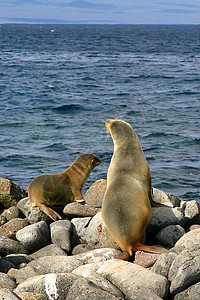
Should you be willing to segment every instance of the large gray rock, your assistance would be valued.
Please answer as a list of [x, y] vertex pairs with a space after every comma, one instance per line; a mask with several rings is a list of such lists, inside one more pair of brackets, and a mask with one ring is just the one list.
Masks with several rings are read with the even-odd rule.
[[90, 299], [95, 300], [103, 300], [101, 299], [108, 300], [120, 300], [124, 299], [123, 297], [119, 297], [109, 293], [101, 289], [91, 281], [89, 281], [84, 278], [80, 278], [75, 282], [74, 282], [70, 288], [70, 289], [66, 298], [66, 300], [72, 300], [70, 299], [77, 300], [86, 300]]
[[16, 280], [17, 284], [21, 283], [28, 279], [29, 278], [33, 277], [38, 275], [38, 274], [34, 269], [27, 265], [27, 266], [18, 270], [15, 275]]
[[29, 224], [28, 220], [19, 218], [15, 218], [13, 219], [12, 219], [5, 224], [0, 227], [0, 235], [3, 235], [7, 237], [12, 239], [16, 239], [16, 235], [17, 231], [18, 231], [23, 228], [29, 225]]
[[66, 216], [71, 219], [71, 218], [80, 217], [92, 217], [96, 215], [100, 210], [100, 208], [95, 208], [94, 206], [90, 205], [84, 205], [77, 202], [72, 202], [74, 203], [68, 203], [70, 204], [66, 205], [63, 211]]
[[97, 286], [105, 291], [110, 293], [114, 295], [119, 297], [123, 297], [123, 295], [121, 291], [111, 283], [103, 277], [95, 272], [91, 267], [87, 268], [85, 267], [88, 265], [84, 265], [74, 270], [72, 273], [83, 277], [88, 279], [88, 280], [92, 282]]
[[11, 239], [4, 236], [0, 235], [0, 254], [5, 256], [6, 255], [16, 253], [21, 253], [28, 254], [29, 252], [29, 251], [24, 245], [17, 241]]
[[55, 222], [54, 222], [50, 225], [51, 239], [52, 243], [56, 244], [58, 245], [68, 253], [71, 251], [71, 243], [70, 238], [71, 234], [72, 226], [71, 222], [68, 220], [60, 220]]
[[[46, 295], [40, 294], [42, 293], [28, 292], [19, 292], [18, 295], [19, 296], [21, 300], [47, 300], [47, 298]], [[48, 299], [49, 300], [49, 297]]]
[[156, 262], [151, 269], [152, 272], [156, 273], [165, 277], [168, 278], [169, 269], [170, 269], [172, 263], [177, 256], [175, 253], [171, 252], [169, 253], [165, 253], [161, 254]]
[[189, 201], [185, 201], [183, 205], [182, 206], [182, 210], [185, 216], [185, 222], [187, 226], [189, 226], [193, 224], [200, 224], [200, 205], [197, 201], [193, 200]]
[[49, 224], [52, 222], [52, 219], [37, 207], [31, 207], [30, 202], [28, 197], [21, 199], [17, 204], [17, 206], [23, 213], [31, 224], [32, 224], [36, 223], [40, 221], [44, 221]]
[[103, 198], [106, 190], [107, 184], [107, 180], [105, 179], [99, 179], [88, 189], [84, 196], [84, 198], [86, 202], [88, 205], [92, 205], [101, 207], [102, 205]]
[[27, 192], [23, 189], [8, 179], [0, 178], [0, 202], [3, 207], [8, 208], [12, 206], [17, 205], [18, 201], [24, 197], [28, 196], [27, 195]]
[[184, 228], [179, 225], [169, 225], [163, 229], [154, 237], [154, 241], [159, 244], [165, 247], [172, 248], [179, 239], [186, 233]]
[[55, 257], [49, 256], [45, 256], [47, 257], [41, 257], [33, 261], [32, 261], [27, 265], [30, 267], [34, 270], [40, 275], [42, 274], [55, 273], [71, 272], [76, 268], [83, 264], [83, 262], [79, 259], [73, 256], [53, 256]]
[[107, 248], [101, 248], [103, 249], [98, 249], [92, 250], [88, 252], [74, 256], [79, 260], [81, 261], [85, 264], [88, 264], [98, 262], [103, 262], [110, 259], [115, 258], [117, 258], [121, 253], [121, 252], [115, 249]]
[[184, 224], [184, 216], [180, 208], [160, 207], [152, 207], [151, 217], [150, 218], [149, 223], [147, 227], [147, 232], [153, 235], [158, 233], [161, 230], [166, 227], [170, 225], [179, 225], [183, 226]]
[[10, 276], [1, 272], [0, 273], [0, 288], [14, 289], [16, 286], [16, 284], [13, 278]]
[[168, 277], [171, 282], [170, 291], [170, 292], [174, 295], [182, 291], [199, 281], [200, 281], [200, 245], [199, 245], [195, 247], [186, 248], [188, 249], [182, 251], [174, 260], [170, 268]]
[[196, 245], [200, 245], [200, 229], [196, 229], [188, 232], [179, 239], [176, 243], [174, 247], [175, 251], [178, 253], [179, 253], [188, 247], [191, 247]]
[[98, 226], [102, 224], [102, 221], [101, 212], [99, 212], [93, 217], [88, 226], [86, 229], [85, 235], [83, 236], [83, 240], [85, 240], [89, 245], [94, 247], [99, 241], [99, 237]]
[[64, 250], [61, 249], [61, 247], [55, 244], [51, 244], [49, 245], [48, 245], [37, 251], [31, 254], [31, 258], [36, 259], [40, 257], [47, 256], [59, 256], [57, 255], [63, 256], [67, 256], [67, 255]]
[[7, 288], [0, 288], [0, 299], [5, 300], [22, 300], [22, 298], [17, 296], [15, 293]]
[[166, 298], [169, 288], [168, 284], [168, 280], [164, 277], [160, 275], [154, 273], [142, 267], [135, 264], [120, 260], [109, 260], [97, 270], [97, 273], [103, 276], [111, 282], [121, 290], [127, 297], [131, 298], [131, 295], [134, 295], [134, 289], [136, 286], [145, 289], [149, 289], [158, 296], [162, 298]]
[[20, 230], [16, 233], [16, 237], [18, 241], [19, 241], [26, 246], [29, 250], [34, 251], [36, 251], [45, 246], [48, 245], [50, 241], [50, 237], [49, 228], [46, 222], [42, 221], [39, 222], [28, 226]]
[[195, 284], [190, 287], [184, 291], [179, 293], [176, 296], [175, 294], [174, 300], [199, 300], [200, 298], [200, 282], [199, 282]]
[[157, 203], [165, 205], [171, 207], [179, 207], [181, 202], [180, 199], [175, 196], [171, 194], [168, 194], [156, 188], [152, 187], [152, 199]]

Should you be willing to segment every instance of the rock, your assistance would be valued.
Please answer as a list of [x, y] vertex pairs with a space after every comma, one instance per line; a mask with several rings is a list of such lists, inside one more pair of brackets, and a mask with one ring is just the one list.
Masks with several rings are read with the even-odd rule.
[[157, 233], [164, 228], [170, 225], [179, 225], [183, 226], [184, 224], [184, 216], [180, 208], [160, 207], [152, 207], [151, 217], [150, 218], [149, 223], [147, 227], [147, 234], [153, 234], [153, 235]]
[[16, 233], [16, 237], [18, 241], [19, 241], [26, 246], [29, 250], [34, 251], [36, 251], [45, 246], [49, 244], [50, 240], [49, 233], [49, 228], [45, 221], [40, 221], [40, 222], [28, 226], [20, 230]]
[[40, 221], [44, 221], [48, 224], [52, 223], [52, 219], [38, 208], [39, 207], [31, 207], [30, 202], [28, 197], [21, 199], [17, 204], [17, 206], [23, 213], [31, 224], [32, 224], [36, 223]]
[[118, 257], [121, 253], [120, 251], [114, 249], [108, 248], [104, 248], [102, 249], [97, 249], [81, 254], [75, 256], [76, 258], [85, 264], [88, 264], [96, 262], [104, 262], [107, 260]]
[[65, 215], [69, 218], [82, 217], [92, 217], [96, 215], [100, 210], [100, 208], [95, 208], [94, 206], [88, 205], [84, 205], [77, 202], [72, 202], [74, 203], [68, 203], [70, 204], [66, 205], [63, 211]]
[[181, 202], [180, 199], [175, 196], [171, 194], [168, 194], [160, 190], [153, 187], [152, 188], [152, 199], [157, 203], [158, 203], [171, 207], [179, 207]]
[[103, 199], [106, 189], [107, 184], [107, 180], [103, 179], [99, 179], [88, 189], [84, 196], [84, 198], [87, 204], [90, 205], [98, 206], [102, 206], [102, 203]]
[[[47, 300], [47, 298], [46, 296], [40, 293], [28, 292], [21, 292], [23, 293], [18, 293], [18, 297], [19, 296], [21, 300]], [[48, 298], [48, 299], [52, 299], [53, 298]]]
[[9, 254], [18, 253], [28, 254], [29, 252], [27, 248], [19, 242], [17, 241], [15, 241], [4, 236], [0, 235], [0, 254], [4, 256]]
[[174, 298], [174, 300], [199, 300], [200, 298], [200, 282], [199, 282], [195, 284], [190, 287], [184, 291], [177, 294]]
[[[5, 300], [3, 299], [8, 300], [6, 299], [11, 300], [24, 300], [21, 298], [19, 297], [13, 292], [7, 288], [0, 288], [0, 299]], [[23, 299], [25, 300], [30, 300], [28, 299]]]
[[176, 253], [179, 253], [188, 247], [193, 247], [191, 246], [199, 245], [200, 243], [200, 229], [196, 229], [188, 232], [179, 239], [176, 243], [174, 247]]
[[34, 269], [27, 265], [27, 266], [21, 269], [20, 269], [17, 271], [15, 276], [17, 284], [21, 283], [28, 279], [29, 278], [36, 276], [38, 276], [38, 274]]
[[168, 276], [169, 270], [173, 261], [177, 256], [175, 253], [171, 252], [169, 253], [164, 253], [160, 255], [158, 259], [155, 263], [151, 269], [151, 271], [155, 273], [163, 276], [167, 278], [168, 278]]
[[113, 295], [99, 288], [98, 287], [97, 285], [92, 282], [87, 280], [84, 278], [80, 278], [75, 282], [73, 283], [67, 295], [66, 300], [72, 300], [70, 299], [77, 300], [86, 300], [90, 299], [95, 300], [102, 300], [100, 299], [109, 300], [119, 300], [124, 299], [124, 298]]
[[85, 266], [81, 266], [73, 271], [72, 273], [83, 277], [86, 278], [105, 291], [106, 291], [114, 295], [119, 297], [123, 297], [123, 295], [121, 291], [111, 283], [103, 277], [95, 272], [92, 268], [83, 268], [87, 266], [88, 265], [83, 265]]
[[73, 282], [78, 281], [76, 280], [80, 278], [78, 276], [70, 273], [56, 274], [51, 274], [50, 272], [50, 274], [35, 276], [28, 279], [23, 282], [20, 283], [15, 290], [15, 293], [19, 295], [21, 293], [27, 292], [38, 293], [43, 295], [47, 298], [44, 299], [66, 299], [69, 290], [73, 283]]
[[87, 244], [94, 247], [99, 241], [99, 237], [98, 226], [102, 224], [102, 221], [101, 212], [100, 212], [94, 216], [90, 222], [87, 228], [86, 229], [85, 235], [83, 236], [83, 240], [86, 240]]
[[196, 225], [191, 225], [189, 229], [189, 231], [193, 230], [200, 229], [200, 225], [196, 224], [198, 225], [194, 224]]
[[99, 234], [99, 244], [97, 246], [100, 248], [111, 248], [115, 249], [120, 250], [120, 248], [116, 242], [114, 241], [109, 232], [105, 224], [102, 221], [101, 232]]
[[[74, 256], [44, 256], [46, 257], [41, 257], [35, 260], [30, 262], [27, 267], [30, 267], [40, 275], [45, 274], [52, 273], [56, 273], [71, 272], [76, 268], [83, 264], [83, 262], [79, 259], [78, 259]], [[22, 269], [23, 270], [26, 268]]]
[[16, 284], [13, 278], [6, 274], [0, 272], [0, 288], [14, 289], [16, 286]]
[[16, 266], [17, 266], [23, 263], [28, 263], [33, 260], [29, 255], [23, 254], [10, 254], [6, 256], [5, 259], [10, 262]]
[[7, 221], [6, 217], [2, 215], [0, 215], [0, 226], [4, 225]]
[[169, 225], [163, 229], [154, 237], [154, 241], [159, 244], [160, 244], [165, 247], [172, 248], [175, 244], [186, 232], [185, 232], [184, 228], [179, 225]]
[[94, 249], [87, 244], [80, 244], [78, 245], [77, 246], [73, 248], [72, 255], [76, 255], [81, 254], [92, 250]]
[[23, 228], [29, 225], [29, 224], [28, 220], [19, 218], [14, 218], [16, 219], [12, 219], [8, 222], [2, 226], [0, 228], [0, 235], [2, 235], [12, 239], [16, 240], [16, 235], [17, 231], [18, 231]]
[[5, 211], [3, 212], [2, 216], [7, 217], [5, 218], [9, 221], [16, 218], [22, 218], [24, 217], [22, 212], [18, 207], [14, 206], [11, 207]]
[[132, 263], [120, 260], [109, 260], [100, 267], [96, 272], [101, 275], [111, 282], [116, 286], [125, 294], [127, 298], [131, 298], [131, 295], [134, 295], [134, 289], [136, 286], [148, 290], [149, 289], [158, 296], [162, 298], [166, 298], [168, 291], [169, 286], [168, 285], [168, 280], [164, 277], [160, 275], [154, 273], [142, 267]]
[[60, 220], [50, 224], [51, 239], [52, 243], [59, 245], [62, 249], [66, 250], [67, 253], [70, 253], [71, 249], [70, 234], [71, 236], [72, 225], [70, 221], [68, 220]]
[[31, 254], [31, 258], [36, 259], [40, 257], [47, 256], [67, 256], [67, 255], [64, 250], [62, 250], [60, 246], [55, 244], [52, 244], [48, 245], [37, 251]]
[[16, 279], [16, 275], [18, 271], [18, 269], [16, 268], [12, 268], [8, 270], [10, 271], [7, 272], [7, 276], [8, 275], [12, 277], [14, 278], [12, 279]]
[[12, 206], [17, 205], [17, 202], [24, 197], [28, 196], [27, 195], [27, 192], [23, 189], [8, 179], [0, 178], [0, 202], [3, 207], [8, 208]]
[[72, 233], [73, 235], [78, 237], [78, 239], [81, 238], [83, 238], [85, 234], [87, 228], [92, 218], [90, 217], [86, 217], [82, 218], [74, 218], [71, 220], [72, 226]]
[[188, 227], [189, 226], [193, 224], [200, 224], [200, 205], [197, 201], [193, 200], [189, 201], [187, 201], [183, 204], [182, 209], [183, 212], [185, 216], [185, 223]]
[[171, 282], [170, 291], [173, 295], [174, 295], [186, 289], [190, 286], [200, 281], [200, 244], [195, 247], [193, 246], [182, 251], [174, 260], [170, 268], [168, 277]]
[[0, 272], [5, 273], [7, 273], [10, 269], [15, 267], [15, 265], [8, 261], [4, 258], [1, 258], [0, 261]]
[[97, 300], [103, 299], [107, 300], [122, 299], [106, 292], [98, 288], [96, 285], [84, 278], [82, 278], [77, 275], [68, 273], [57, 274], [53, 274], [49, 273], [51, 274], [36, 276], [31, 278], [19, 284], [15, 291], [18, 295], [25, 292], [32, 292], [41, 294], [45, 296], [45, 299], [52, 299], [69, 300], [73, 299], [73, 300], [77, 299], [86, 300], [90, 299]]
[[160, 255], [161, 254], [156, 253], [152, 253], [141, 251], [136, 251], [135, 254], [135, 259], [134, 263], [143, 267], [146, 268], [152, 267], [154, 264], [158, 259]]

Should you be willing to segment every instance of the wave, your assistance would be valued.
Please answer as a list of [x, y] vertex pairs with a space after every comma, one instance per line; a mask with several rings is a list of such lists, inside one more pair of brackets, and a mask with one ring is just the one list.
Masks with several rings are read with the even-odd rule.
[[61, 114], [76, 113], [83, 111], [87, 111], [88, 109], [83, 106], [79, 104], [70, 104], [68, 105], [64, 105], [52, 108], [53, 111]]

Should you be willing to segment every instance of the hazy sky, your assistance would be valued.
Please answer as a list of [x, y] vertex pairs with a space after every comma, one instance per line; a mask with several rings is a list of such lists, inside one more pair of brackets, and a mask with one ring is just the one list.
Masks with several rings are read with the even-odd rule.
[[0, 0], [0, 23], [7, 23], [11, 22], [22, 23], [69, 23], [98, 23], [149, 24], [200, 24], [200, 0], [167, 0], [163, 1], [155, 0], [87, 0], [33, 0]]

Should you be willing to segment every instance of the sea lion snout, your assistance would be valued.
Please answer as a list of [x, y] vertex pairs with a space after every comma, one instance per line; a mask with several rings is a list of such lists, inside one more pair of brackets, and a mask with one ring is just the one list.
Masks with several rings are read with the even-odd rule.
[[96, 166], [97, 166], [103, 161], [101, 159], [95, 156], [93, 161], [93, 165]]
[[108, 129], [109, 129], [113, 120], [114, 119], [108, 119], [105, 124]]

